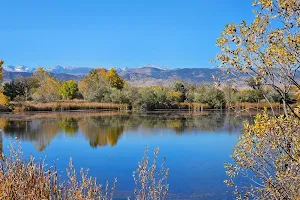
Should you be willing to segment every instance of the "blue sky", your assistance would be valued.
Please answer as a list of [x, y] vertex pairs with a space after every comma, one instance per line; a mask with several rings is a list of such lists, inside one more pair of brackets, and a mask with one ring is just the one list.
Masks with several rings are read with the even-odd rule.
[[0, 57], [4, 60], [6, 65], [25, 65], [31, 67], [43, 66], [50, 67], [57, 65], [68, 66], [105, 67], [135, 67], [148, 64], [163, 66], [169, 68], [202, 67], [212, 67], [208, 60], [215, 56], [218, 51], [215, 42], [226, 23], [239, 22], [243, 19], [248, 21], [253, 17], [252, 13], [251, 0], [164, 0], [88, 0], [84, 1], [68, 0], [13, 0], [1, 1], [0, 22]]

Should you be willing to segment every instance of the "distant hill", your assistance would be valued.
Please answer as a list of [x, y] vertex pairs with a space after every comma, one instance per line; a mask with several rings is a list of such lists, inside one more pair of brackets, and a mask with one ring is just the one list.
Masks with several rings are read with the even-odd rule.
[[178, 80], [182, 80], [186, 82], [195, 83], [209, 82], [213, 82], [212, 75], [217, 76], [221, 74], [221, 72], [219, 69], [199, 68], [192, 68], [172, 69], [168, 69], [158, 68], [151, 66], [144, 66], [146, 67], [132, 68], [123, 70], [119, 72], [120, 76], [121, 76], [132, 84], [138, 86], [161, 85], [167, 85], [175, 82]]
[[[31, 72], [8, 72], [4, 70], [3, 73], [3, 80], [4, 82], [8, 82], [12, 80], [14, 80], [18, 78], [26, 78], [31, 76], [34, 74]], [[83, 75], [74, 75], [62, 73], [58, 74], [53, 73], [49, 73], [53, 76], [58, 80], [60, 81], [67, 80], [74, 80], [79, 81], [85, 76]]]
[[[212, 76], [218, 76], [221, 72], [219, 69], [197, 68], [167, 69], [162, 67], [147, 65], [135, 68], [126, 68], [122, 69], [118, 68], [117, 70], [120, 76], [127, 80], [131, 84], [137, 86], [167, 85], [176, 82], [177, 80], [181, 80], [192, 83], [212, 82]], [[60, 80], [71, 80], [71, 79], [79, 81], [87, 74], [92, 70], [92, 68], [84, 67], [67, 67], [57, 66], [47, 70], [57, 79]], [[32, 76], [32, 72], [36, 70], [28, 67], [22, 66], [8, 66], [4, 67], [3, 74], [4, 81], [10, 81], [22, 77], [27, 77]]]

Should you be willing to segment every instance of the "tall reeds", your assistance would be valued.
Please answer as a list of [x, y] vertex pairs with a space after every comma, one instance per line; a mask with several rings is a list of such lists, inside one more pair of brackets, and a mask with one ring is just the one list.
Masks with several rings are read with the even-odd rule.
[[95, 109], [99, 109], [120, 110], [127, 110], [127, 104], [118, 104], [110, 103], [90, 102], [84, 101], [78, 100], [80, 101], [61, 101], [45, 103], [26, 102], [16, 103], [12, 103], [13, 107], [14, 107], [14, 111], [55, 111], [74, 110], [80, 110]]
[[[19, 140], [11, 141], [7, 157], [3, 156], [3, 160], [0, 160], [0, 199], [21, 199], [38, 200], [42, 199], [65, 200], [92, 200], [96, 199], [101, 200], [112, 200], [115, 192], [117, 180], [116, 177], [110, 187], [108, 181], [103, 185], [97, 183], [97, 179], [88, 175], [89, 170], [85, 170], [81, 169], [79, 174], [77, 173], [73, 164], [72, 159], [70, 159], [69, 166], [67, 170], [67, 180], [62, 180], [54, 166], [48, 167], [44, 161], [40, 163], [36, 162], [34, 157], [30, 156], [28, 160], [24, 160], [21, 146]], [[136, 185], [136, 188], [134, 192], [134, 199], [139, 200], [162, 200], [166, 199], [168, 191], [167, 177], [170, 170], [163, 168], [165, 160], [161, 166], [161, 170], [158, 172], [157, 161], [158, 149], [154, 149], [154, 159], [152, 165], [149, 167], [149, 160], [146, 150], [142, 160], [139, 164], [134, 176], [134, 181]]]

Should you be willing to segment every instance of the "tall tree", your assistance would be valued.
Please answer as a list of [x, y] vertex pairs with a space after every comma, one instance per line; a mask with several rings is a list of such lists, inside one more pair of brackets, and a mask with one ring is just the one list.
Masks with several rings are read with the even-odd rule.
[[122, 89], [124, 86], [124, 80], [118, 75], [116, 70], [113, 68], [112, 68], [107, 72], [106, 77], [106, 79], [111, 86], [112, 87], [119, 89]]
[[246, 76], [251, 77], [258, 83], [270, 86], [281, 95], [284, 106], [286, 115], [288, 115], [287, 110], [288, 109], [299, 117], [287, 102], [288, 100], [288, 94], [293, 86], [297, 87], [300, 91], [300, 86], [295, 77], [298, 76], [300, 65], [300, 15], [300, 0], [254, 0], [254, 5], [256, 9], [254, 12], [255, 18], [251, 24], [244, 21], [238, 24], [227, 24], [220, 37], [217, 41], [217, 45], [221, 48], [221, 53], [216, 56], [219, 63], [219, 67], [225, 71], [237, 77]]
[[186, 99], [186, 90], [184, 85], [182, 81], [181, 80], [177, 82], [176, 83], [174, 87], [175, 92], [179, 92], [180, 94], [180, 102], [184, 102]]
[[50, 75], [51, 74], [41, 67], [39, 67], [36, 72], [35, 71], [33, 75], [38, 81], [39, 87], [37, 88], [36, 89], [33, 94], [33, 99], [37, 101], [44, 102], [50, 102], [55, 101], [59, 99], [59, 91], [58, 93], [59, 87], [59, 83], [55, 78]]
[[59, 94], [63, 97], [61, 98], [66, 99], [70, 100], [75, 98], [77, 94], [78, 90], [78, 86], [77, 82], [73, 80], [68, 80], [70, 81], [64, 81], [61, 85], [59, 89]]
[[105, 71], [104, 70], [94, 69], [85, 77], [80, 81], [78, 85], [80, 93], [81, 93], [86, 100], [91, 101], [103, 101], [104, 97], [104, 96], [109, 90], [105, 77], [101, 76], [104, 75], [101, 73]]

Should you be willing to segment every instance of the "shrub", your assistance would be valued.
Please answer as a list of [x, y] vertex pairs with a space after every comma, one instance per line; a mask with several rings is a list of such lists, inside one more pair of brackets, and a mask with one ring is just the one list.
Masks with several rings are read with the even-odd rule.
[[225, 97], [225, 96], [224, 92], [214, 87], [209, 89], [206, 95], [206, 102], [210, 107], [215, 108], [221, 108], [225, 107], [226, 102]]
[[168, 193], [169, 185], [167, 184], [167, 180], [169, 172], [169, 170], [170, 169], [164, 168], [165, 161], [165, 157], [160, 169], [157, 166], [157, 158], [159, 150], [157, 147], [154, 151], [154, 156], [153, 160], [152, 165], [149, 165], [149, 158], [147, 155], [148, 151], [147, 147], [144, 154], [144, 155], [142, 159], [138, 164], [138, 168], [137, 169], [133, 174], [134, 181], [136, 186], [136, 188], [134, 192], [135, 196], [135, 199], [140, 200], [161, 200], [166, 199]]
[[[34, 157], [31, 156], [28, 161], [24, 160], [21, 146], [18, 140], [14, 142], [11, 141], [8, 158], [0, 155], [3, 161], [0, 160], [0, 199], [46, 199], [69, 200], [89, 200], [93, 199], [106, 200], [112, 200], [116, 185], [117, 179], [114, 180], [113, 184], [110, 189], [107, 181], [104, 188], [96, 182], [96, 178], [90, 177], [88, 174], [89, 170], [80, 169], [80, 177], [74, 167], [71, 158], [67, 172], [68, 180], [65, 181], [61, 180], [54, 166], [46, 167], [46, 163], [36, 163]], [[139, 164], [137, 170], [134, 174], [134, 181], [136, 185], [135, 194], [135, 199], [140, 200], [154, 200], [158, 199], [163, 200], [167, 198], [168, 188], [167, 179], [169, 170], [164, 168], [164, 161], [161, 166], [161, 170], [157, 172], [157, 161], [158, 149], [155, 148], [153, 164], [148, 167], [149, 159], [147, 155], [147, 149], [142, 160]]]
[[[300, 167], [300, 123], [299, 119], [294, 117], [286, 118], [282, 116], [276, 117], [271, 117], [266, 114], [258, 114], [255, 119], [254, 124], [249, 124], [247, 121], [244, 125], [244, 131], [234, 149], [232, 157], [235, 163], [236, 164], [226, 163], [225, 166], [229, 179], [224, 182], [229, 186], [235, 186], [236, 188], [235, 193], [239, 199], [243, 198], [248, 199], [295, 199], [299, 198], [300, 190], [300, 175], [299, 171]], [[234, 182], [237, 177], [243, 177], [248, 179], [249, 184], [237, 185]]]
[[71, 158], [67, 172], [69, 180], [65, 182], [60, 182], [57, 171], [54, 170], [54, 166], [47, 169], [44, 162], [38, 164], [34, 162], [34, 158], [32, 157], [27, 161], [22, 160], [22, 150], [18, 141], [14, 143], [11, 143], [9, 156], [1, 162], [0, 169], [0, 199], [79, 199], [112, 199], [113, 192], [115, 187], [116, 179], [111, 190], [108, 187], [108, 181], [104, 190], [103, 190], [101, 185], [97, 184], [96, 179], [88, 176], [88, 170], [84, 171], [82, 168], [80, 171], [80, 180], [78, 180], [76, 172], [73, 166], [72, 160]]

